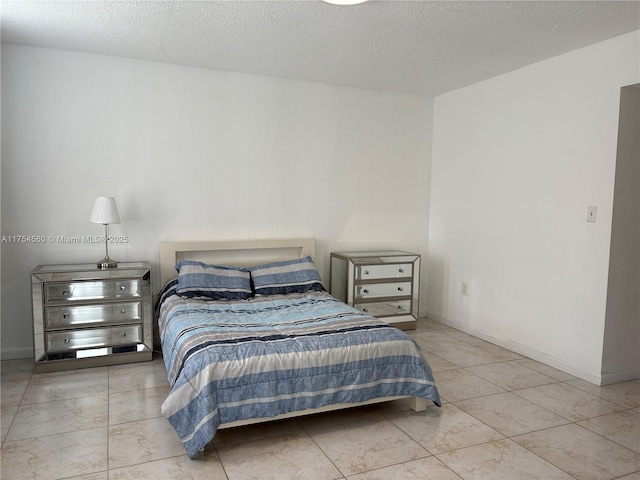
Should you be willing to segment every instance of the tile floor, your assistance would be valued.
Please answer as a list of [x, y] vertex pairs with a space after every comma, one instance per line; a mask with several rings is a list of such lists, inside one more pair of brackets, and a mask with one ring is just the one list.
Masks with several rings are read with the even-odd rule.
[[613, 479], [640, 480], [640, 379], [601, 388], [458, 331], [425, 319], [411, 335], [421, 344], [434, 371], [444, 403], [442, 409], [431, 405], [424, 414], [412, 412], [405, 400], [385, 404], [222, 431], [196, 460], [189, 460], [173, 430], [158, 411], [168, 389], [164, 368], [159, 358], [152, 362], [48, 374], [33, 374], [29, 360], [2, 361], [0, 478], [5, 479], [88, 479], [93, 480], [162, 479], [347, 479], [354, 480], [377, 479]]

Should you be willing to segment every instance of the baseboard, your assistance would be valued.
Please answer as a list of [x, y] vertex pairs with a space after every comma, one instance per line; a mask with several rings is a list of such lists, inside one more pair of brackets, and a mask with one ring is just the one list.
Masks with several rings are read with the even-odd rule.
[[596, 385], [604, 385], [601, 374], [588, 371], [556, 357], [528, 346], [520, 344], [511, 340], [496, 337], [485, 331], [454, 320], [447, 319], [431, 312], [427, 312], [427, 317], [446, 325], [507, 349], [564, 372], [587, 381]]
[[633, 380], [640, 379], [640, 368], [636, 369], [630, 370], [629, 371], [608, 373], [601, 375], [601, 386], [607, 385]]
[[0, 354], [0, 360], [8, 360], [29, 358], [33, 358], [33, 351], [32, 347], [27, 347], [25, 348], [3, 348]]

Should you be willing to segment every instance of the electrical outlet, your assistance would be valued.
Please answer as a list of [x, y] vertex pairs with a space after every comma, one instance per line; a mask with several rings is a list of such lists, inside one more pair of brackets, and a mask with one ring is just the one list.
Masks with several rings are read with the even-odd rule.
[[467, 282], [462, 282], [461, 293], [466, 296], [468, 295], [468, 290], [469, 286]]

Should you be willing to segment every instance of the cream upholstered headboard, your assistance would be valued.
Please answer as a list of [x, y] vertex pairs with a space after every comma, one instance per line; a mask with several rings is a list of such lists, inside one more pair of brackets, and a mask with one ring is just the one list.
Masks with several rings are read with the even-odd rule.
[[160, 254], [160, 287], [173, 278], [177, 277], [176, 264], [181, 260], [195, 260], [211, 264], [247, 267], [272, 262], [304, 257], [308, 255], [315, 259], [315, 238], [303, 238], [301, 239], [283, 239], [228, 241], [195, 241], [173, 242], [161, 242], [159, 246]]

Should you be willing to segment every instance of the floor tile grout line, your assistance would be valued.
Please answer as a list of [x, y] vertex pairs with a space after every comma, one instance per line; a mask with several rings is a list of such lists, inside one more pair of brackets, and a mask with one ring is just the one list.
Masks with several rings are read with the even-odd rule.
[[[400, 461], [392, 464], [366, 470], [349, 476], [358, 475], [397, 465], [401, 465], [423, 458], [434, 456], [427, 448], [422, 445], [407, 432], [405, 431], [391, 420], [383, 411], [379, 414], [387, 421], [404, 434], [427, 453], [427, 455], [410, 460]], [[345, 478], [347, 478], [347, 474], [343, 472], [338, 467], [328, 455], [316, 441], [313, 437], [312, 433], [307, 431], [301, 423], [300, 426], [309, 436], [312, 440], [343, 476]], [[340, 425], [353, 422], [344, 422]]]
[[[290, 435], [296, 432], [286, 432], [261, 438], [257, 438], [242, 442], [226, 445], [222, 447], [218, 447], [211, 443], [215, 449], [221, 464], [224, 469], [224, 463], [220, 455], [219, 448], [229, 448], [234, 446], [250, 444], [251, 443], [263, 441], [269, 439], [274, 439]], [[293, 419], [301, 431], [313, 442], [332, 465], [333, 465], [343, 478], [347, 477], [338, 467], [323, 449], [317, 443], [313, 437], [295, 417]], [[225, 474], [228, 480], [232, 480], [227, 473], [225, 468]]]
[[[636, 452], [605, 437], [599, 434], [577, 424], [577, 422], [570, 422], [570, 423], [563, 425], [552, 427], [550, 427], [532, 432], [517, 435], [508, 438], [513, 441], [533, 454], [537, 456], [543, 460], [553, 465], [566, 473], [574, 478], [577, 478], [559, 466], [554, 464], [551, 460], [546, 459], [534, 451], [521, 444], [515, 440], [515, 437], [527, 435], [531, 433], [535, 433], [546, 430], [549, 430], [561, 427], [565, 427], [568, 425], [574, 425], [578, 427], [582, 428], [591, 433], [593, 433], [601, 437], [605, 440], [610, 441], [621, 447], [634, 454], [640, 455], [640, 453]], [[628, 472], [630, 473], [623, 474], [622, 477], [614, 477], [612, 480], [626, 476], [636, 472]]]
[[[107, 474], [107, 479], [108, 477], [108, 470], [101, 470], [93, 472], [92, 472], [81, 475], [81, 477], [87, 475], [91, 475], [103, 473], [103, 472]], [[73, 475], [71, 476], [59, 477], [54, 480], [63, 480], [74, 479], [78, 478], [77, 476]]]
[[[474, 365], [466, 367], [460, 367], [466, 369], [488, 365], [501, 364], [521, 362], [523, 360], [533, 360], [527, 357], [524, 357], [520, 359], [505, 360], [493, 362], [489, 364], [482, 364]], [[548, 378], [552, 380], [551, 382], [547, 382], [546, 384], [565, 382], [565, 380], [559, 380], [544, 374], [524, 365], [519, 365], [520, 367], [530, 371], [535, 374], [541, 375]], [[468, 373], [473, 373], [472, 371]]]
[[13, 416], [11, 420], [10, 425], [5, 436], [4, 437], [0, 445], [0, 449], [2, 449], [7, 441], [9, 434], [17, 416], [23, 401], [26, 393], [31, 383], [33, 376], [33, 371], [29, 374], [29, 378], [26, 386], [20, 397], [20, 400], [16, 406], [16, 411]]
[[[569, 386], [581, 391], [589, 394], [624, 408], [628, 409], [632, 409], [639, 408], [640, 404], [630, 407], [627, 406], [610, 399], [591, 392], [587, 390], [574, 385], [570, 385], [569, 382], [573, 382], [575, 380], [564, 381]], [[627, 382], [622, 382], [617, 384], [611, 384], [614, 385], [619, 385]], [[598, 388], [605, 388], [608, 386], [598, 386]], [[630, 382], [634, 382], [637, 380], [631, 380]]]
[[215, 451], [219, 462], [225, 476], [226, 480], [231, 480], [231, 479], [223, 461], [222, 462], [222, 457], [218, 448], [213, 442], [209, 442]]
[[556, 468], [565, 473], [571, 477], [577, 480], [581, 480], [580, 479], [563, 468], [551, 461], [545, 458], [539, 454], [516, 441], [512, 438], [508, 439], [512, 441], [514, 441], [513, 442], [537, 457], [546, 462], [552, 465]]
[[[534, 451], [519, 443], [515, 438], [554, 429], [565, 427], [572, 425], [581, 428], [590, 433], [592, 433], [600, 437], [606, 441], [609, 441], [625, 449], [633, 454], [640, 455], [640, 452], [636, 452], [600, 434], [578, 424], [578, 423], [588, 419], [584, 419], [576, 421], [568, 420], [568, 423], [561, 425], [547, 427], [537, 430], [507, 437], [508, 438], [527, 450], [546, 461], [552, 464], [566, 473], [570, 475], [571, 474], [549, 460], [543, 457]], [[623, 475], [627, 475], [634, 472], [632, 472]]]
[[[4, 447], [9, 435], [11, 429], [19, 412], [21, 407], [32, 407], [59, 402], [66, 402], [83, 398], [97, 397], [102, 395], [89, 395], [78, 397], [57, 399], [48, 401], [25, 404], [23, 404], [24, 398], [28, 389], [32, 382], [34, 375], [43, 375], [32, 371], [29, 375], [29, 381], [21, 397], [21, 399], [16, 411], [12, 419], [10, 427], [2, 443], [2, 447]], [[93, 427], [83, 428], [53, 433], [31, 437], [28, 437], [7, 441], [11, 444], [16, 442], [32, 440], [36, 438], [44, 438], [52, 436], [58, 436], [62, 434], [66, 434], [85, 431], [100, 428], [107, 428], [107, 449], [108, 447], [108, 428], [109, 424], [108, 405], [108, 387], [107, 389], [107, 416], [106, 425], [103, 427]], [[37, 377], [40, 378], [54, 378], [58, 375], [54, 376], [46, 377]], [[68, 376], [74, 375], [77, 372], [72, 372], [67, 375]], [[108, 375], [107, 377], [107, 388], [108, 386]]]
[[504, 437], [496, 440], [490, 440], [485, 442], [481, 442], [476, 444], [467, 445], [463, 447], [458, 448], [454, 448], [445, 452], [433, 453], [427, 448], [421, 445], [417, 440], [413, 438], [409, 432], [405, 431], [402, 427], [398, 425], [391, 419], [388, 420], [391, 422], [419, 445], [423, 448], [433, 456], [435, 456], [439, 454], [462, 449], [469, 447], [482, 445], [505, 439], [509, 437], [490, 425], [467, 412], [453, 403], [449, 403], [449, 405], [452, 405], [460, 410], [476, 419], [486, 427]]
[[[640, 451], [635, 451], [626, 446], [621, 444], [616, 441], [601, 434], [589, 428], [579, 424], [579, 422], [583, 422], [587, 420], [591, 420], [593, 418], [599, 418], [597, 417], [593, 417], [584, 419], [573, 422], [572, 423], [578, 427], [585, 429], [587, 431], [599, 436], [605, 440], [613, 443], [631, 452], [636, 455], [640, 455]], [[621, 413], [619, 412], [615, 412], [611, 414]]]
[[440, 454], [436, 454], [438, 455], [434, 455], [434, 458], [451, 471], [460, 478], [460, 479], [465, 480], [461, 472], [459, 472], [455, 469], [453, 465], [450, 465], [440, 458], [439, 457]]
[[[576, 390], [582, 393], [585, 393], [593, 397], [611, 404], [622, 409], [611, 412], [595, 415], [595, 417], [602, 416], [618, 412], [624, 410], [637, 408], [639, 407], [627, 407], [611, 400], [592, 393], [569, 384], [572, 380], [567, 381], [559, 382], [540, 385], [533, 387], [528, 387], [511, 391], [514, 393], [535, 388], [540, 388], [552, 385], [564, 384], [565, 386]], [[591, 416], [586, 418], [592, 418]], [[538, 404], [536, 404], [536, 405], [543, 406]]]
[[135, 467], [141, 465], [145, 465], [145, 464], [157, 462], [165, 460], [187, 456], [186, 452], [178, 455], [171, 455], [166, 457], [150, 460], [130, 464], [116, 467], [108, 467], [106, 471], [109, 472], [120, 469], [125, 468]]
[[[458, 408], [463, 411], [477, 420], [499, 432], [507, 438], [512, 438], [517, 436], [553, 428], [571, 423], [573, 423], [571, 420], [546, 408], [536, 404], [526, 399], [519, 397], [537, 407], [541, 408], [546, 411], [561, 418], [567, 422], [565, 424], [548, 427], [545, 427], [527, 432], [514, 435], [508, 435], [499, 431], [496, 427], [492, 427], [480, 418], [473, 414], [454, 402], [453, 404]], [[485, 398], [492, 395], [481, 397], [476, 397], [472, 399], [466, 399], [461, 401], [475, 400], [477, 398]], [[504, 395], [504, 393], [500, 393], [498, 394], [492, 394], [495, 395]], [[508, 393], [513, 393], [511, 392], [505, 392]]]
[[347, 476], [335, 463], [331, 458], [317, 442], [313, 437], [313, 436], [296, 418], [296, 422], [300, 428], [311, 440], [319, 449], [328, 460], [340, 474], [343, 478], [347, 478]]
[[[512, 438], [533, 433], [565, 426], [572, 424], [582, 428], [620, 446], [633, 453], [640, 455], [640, 451], [637, 452], [597, 432], [579, 424], [581, 422], [606, 416], [618, 414], [623, 412], [632, 411], [638, 407], [625, 408], [627, 409], [605, 413], [587, 417], [577, 420], [573, 420], [562, 415], [532, 401], [523, 397], [519, 397], [545, 410], [566, 420], [567, 420], [568, 424], [547, 427], [516, 435], [508, 436], [508, 438]], [[471, 413], [456, 405], [467, 413], [480, 421], [482, 421]], [[596, 397], [605, 400], [607, 400], [600, 397]], [[536, 387], [528, 387], [532, 389]]]
[[[577, 478], [550, 460], [543, 457], [536, 452], [523, 445], [516, 440], [516, 437], [520, 437], [534, 433], [538, 433], [547, 430], [552, 430], [561, 427], [565, 427], [569, 425], [574, 425], [583, 429], [617, 445], [633, 454], [640, 455], [640, 452], [636, 452], [621, 444], [583, 426], [577, 423], [590, 418], [576, 421], [572, 421], [560, 415], [555, 414], [568, 421], [566, 424], [546, 427], [514, 435], [506, 435], [483, 421], [461, 407], [452, 403], [456, 407], [473, 417], [487, 427], [492, 429], [504, 437], [504, 438], [482, 442], [475, 444], [466, 445], [462, 447], [436, 453], [432, 453], [427, 449], [431, 454], [453, 471], [460, 476], [461, 474], [457, 472], [443, 460], [438, 456], [443, 454], [465, 449], [498, 442], [500, 441], [509, 440], [524, 449], [535, 455], [535, 456], [557, 468], [573, 478]], [[632, 474], [636, 472], [630, 472], [624, 475]], [[404, 432], [412, 438], [408, 432]]]
[[[444, 357], [438, 355], [426, 349], [422, 349], [431, 355], [436, 356], [441, 359], [456, 366], [457, 369], [463, 369], [477, 367], [481, 366], [492, 365], [501, 363], [512, 362], [520, 361], [527, 358], [507, 360], [503, 360], [489, 361], [480, 363], [476, 363], [472, 365], [458, 365], [454, 363], [450, 360], [448, 360]], [[447, 369], [450, 370], [452, 369]], [[538, 373], [540, 372], [535, 372]]]

